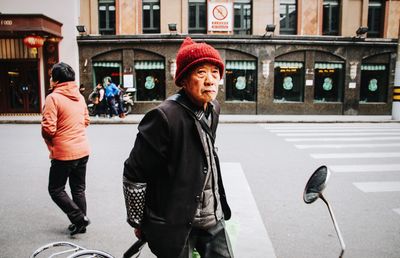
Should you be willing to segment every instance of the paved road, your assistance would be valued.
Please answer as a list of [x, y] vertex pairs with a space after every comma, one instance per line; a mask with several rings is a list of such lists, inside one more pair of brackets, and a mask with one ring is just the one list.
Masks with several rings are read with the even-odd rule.
[[[329, 164], [333, 173], [325, 194], [333, 207], [348, 248], [348, 257], [400, 257], [399, 234], [400, 230], [399, 175], [399, 164], [400, 124], [343, 124], [221, 124], [217, 138], [228, 194], [235, 214], [229, 226], [237, 257], [294, 257], [299, 258], [338, 257], [339, 245], [327, 211], [321, 200], [309, 206], [302, 202], [302, 192], [309, 175], [321, 164]], [[125, 213], [121, 185], [122, 164], [131, 149], [136, 133], [136, 125], [92, 125], [88, 131], [91, 143], [92, 153], [88, 167], [88, 183], [87, 190], [89, 218], [93, 221], [86, 234], [70, 238], [66, 233], [67, 220], [50, 199], [46, 191], [49, 164], [46, 147], [40, 138], [40, 125], [19, 125], [5, 124], [0, 126], [0, 189], [1, 221], [0, 242], [2, 249], [0, 257], [25, 257], [42, 244], [54, 241], [70, 241], [83, 246], [106, 251], [119, 257], [133, 240], [132, 232], [125, 222]], [[153, 257], [145, 249], [142, 257]]]

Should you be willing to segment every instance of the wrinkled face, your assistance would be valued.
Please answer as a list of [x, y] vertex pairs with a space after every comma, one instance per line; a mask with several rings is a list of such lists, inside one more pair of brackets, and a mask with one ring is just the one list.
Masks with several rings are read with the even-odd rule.
[[209, 63], [205, 63], [201, 64], [191, 71], [189, 75], [183, 80], [182, 86], [191, 101], [195, 104], [200, 107], [206, 108], [207, 103], [215, 99], [218, 93], [218, 88], [220, 79], [220, 73], [218, 67]]

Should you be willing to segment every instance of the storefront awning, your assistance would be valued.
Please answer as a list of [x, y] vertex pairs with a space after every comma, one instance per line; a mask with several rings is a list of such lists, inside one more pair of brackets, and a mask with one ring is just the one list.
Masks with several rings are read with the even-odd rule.
[[164, 63], [161, 61], [136, 61], [134, 65], [135, 70], [147, 70], [160, 69], [164, 69]]
[[121, 67], [121, 64], [117, 62], [94, 62], [93, 65], [93, 67], [114, 67], [116, 68]]
[[381, 71], [386, 70], [386, 65], [361, 65], [361, 70], [374, 71]]
[[227, 61], [226, 64], [226, 69], [231, 70], [256, 70], [256, 63], [253, 61]]
[[303, 63], [299, 62], [282, 62], [278, 61], [274, 63], [274, 67], [277, 68], [275, 67], [286, 68], [301, 68], [303, 67]]
[[343, 64], [339, 63], [315, 63], [315, 69], [341, 69], [343, 68]]
[[33, 34], [48, 37], [53, 37], [62, 38], [61, 28], [63, 24], [42, 14], [0, 14], [0, 36], [5, 37], [22, 37]]

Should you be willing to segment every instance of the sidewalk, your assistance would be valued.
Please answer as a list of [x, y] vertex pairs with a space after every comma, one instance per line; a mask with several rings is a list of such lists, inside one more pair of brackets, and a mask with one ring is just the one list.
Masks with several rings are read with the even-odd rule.
[[[392, 120], [392, 117], [387, 115], [375, 115], [371, 116], [357, 115], [353, 116], [347, 115], [220, 115], [220, 123], [400, 123], [400, 120]], [[9, 115], [11, 114], [4, 115], [0, 114], [0, 124], [39, 124], [41, 121], [41, 115], [37, 114], [33, 115]], [[116, 118], [90, 117], [91, 121], [91, 124], [138, 124], [144, 115], [142, 114], [129, 114], [125, 119]]]

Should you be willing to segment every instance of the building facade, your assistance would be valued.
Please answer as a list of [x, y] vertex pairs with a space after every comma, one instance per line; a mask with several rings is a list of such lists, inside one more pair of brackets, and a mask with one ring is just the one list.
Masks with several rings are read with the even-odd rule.
[[79, 24], [79, 0], [63, 1], [44, 0], [39, 2], [26, 0], [1, 0], [0, 6], [0, 114], [36, 114], [41, 112], [48, 91], [51, 68], [57, 62], [62, 61], [71, 65], [76, 72], [76, 77], [79, 84], [79, 68], [78, 47], [76, 38], [78, 34], [75, 26]]
[[196, 0], [141, 0], [137, 1], [117, 0], [83, 0], [81, 4], [80, 22], [87, 27], [87, 32], [78, 37], [81, 81], [93, 87], [106, 76], [111, 76], [116, 83], [136, 89], [134, 113], [144, 113], [178, 90], [173, 81], [176, 65], [174, 58], [181, 43], [186, 36], [209, 43], [219, 50], [225, 62], [226, 73], [220, 84], [219, 100], [224, 114], [346, 114], [350, 115], [365, 114], [391, 114], [393, 85], [400, 14], [400, 1], [356, 0]]

